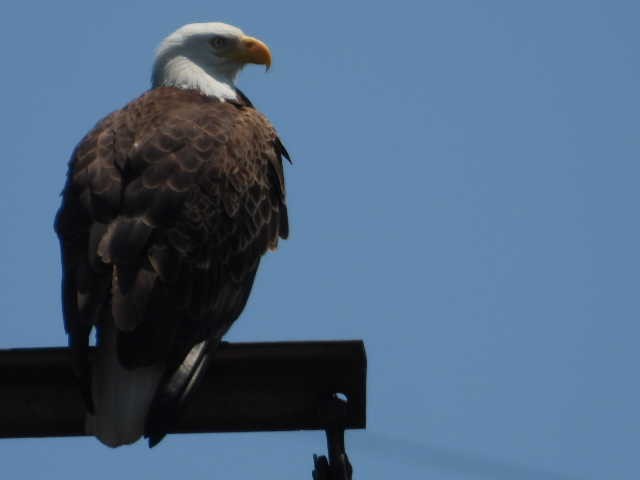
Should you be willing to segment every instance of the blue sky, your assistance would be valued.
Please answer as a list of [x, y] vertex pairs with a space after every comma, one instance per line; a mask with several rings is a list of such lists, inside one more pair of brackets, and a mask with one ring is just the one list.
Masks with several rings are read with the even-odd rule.
[[[501, 479], [631, 479], [637, 476], [637, 446], [640, 442], [638, 366], [640, 239], [638, 216], [640, 78], [638, 4], [630, 1], [566, 1], [290, 2], [183, 2], [15, 2], [3, 8], [4, 26], [0, 29], [2, 166], [0, 258], [0, 348], [65, 344], [60, 308], [58, 247], [51, 228], [71, 149], [98, 119], [148, 89], [153, 50], [163, 37], [185, 22], [225, 20], [268, 42], [274, 54], [274, 69], [246, 68], [238, 84], [277, 127], [295, 162], [287, 171], [292, 237], [264, 261], [249, 305], [228, 338], [237, 341], [364, 338], [369, 358], [369, 430], [348, 433], [348, 448], [358, 478]], [[171, 436], [151, 452], [143, 444], [112, 451], [90, 438], [0, 441], [3, 474], [11, 478], [177, 478], [310, 478], [311, 454], [325, 449], [320, 432]]]

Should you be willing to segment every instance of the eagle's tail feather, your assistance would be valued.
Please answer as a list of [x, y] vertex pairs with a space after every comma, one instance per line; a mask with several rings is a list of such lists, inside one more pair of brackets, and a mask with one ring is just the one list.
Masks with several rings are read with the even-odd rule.
[[113, 447], [130, 444], [136, 441], [144, 434], [145, 420], [165, 367], [161, 364], [128, 370], [119, 363], [116, 342], [117, 330], [110, 315], [105, 315], [100, 330], [100, 336], [92, 367], [92, 390], [95, 415], [87, 414], [85, 427], [88, 434], [95, 435], [103, 444]]

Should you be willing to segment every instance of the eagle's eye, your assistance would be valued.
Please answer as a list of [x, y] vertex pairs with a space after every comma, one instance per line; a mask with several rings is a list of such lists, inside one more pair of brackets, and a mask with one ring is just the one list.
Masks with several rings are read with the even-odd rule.
[[209, 42], [211, 46], [217, 49], [225, 47], [228, 43], [228, 39], [224, 37], [220, 36], [215, 36], [211, 38]]

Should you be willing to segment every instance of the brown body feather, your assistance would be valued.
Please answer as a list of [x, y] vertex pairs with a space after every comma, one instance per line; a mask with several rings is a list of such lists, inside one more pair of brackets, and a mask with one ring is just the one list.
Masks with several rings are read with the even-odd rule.
[[65, 325], [74, 357], [74, 366], [82, 381], [90, 410], [92, 368], [86, 355], [90, 330], [96, 326], [100, 345], [102, 325], [109, 320], [115, 324], [118, 362], [128, 370], [162, 364], [164, 373], [154, 397], [145, 432], [153, 445], [165, 434], [178, 409], [193, 387], [215, 347], [245, 306], [261, 256], [288, 235], [288, 227], [282, 157], [289, 157], [271, 125], [240, 92], [238, 102], [221, 102], [190, 90], [162, 87], [149, 92], [101, 121], [78, 145], [70, 161], [68, 177], [55, 225], [61, 244], [63, 267], [63, 304]]

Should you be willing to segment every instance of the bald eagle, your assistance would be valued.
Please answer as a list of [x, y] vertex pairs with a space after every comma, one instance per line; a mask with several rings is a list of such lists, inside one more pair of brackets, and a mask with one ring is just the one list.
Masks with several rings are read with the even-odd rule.
[[[220, 23], [187, 24], [170, 35], [157, 48], [150, 91], [101, 120], [78, 144], [71, 157], [55, 228], [61, 244], [63, 314], [75, 371], [80, 381], [87, 408], [86, 430], [110, 447], [133, 443], [144, 435], [154, 447], [174, 424], [180, 410], [198, 384], [221, 339], [245, 307], [262, 255], [289, 234], [282, 158], [290, 158], [272, 125], [233, 84], [240, 70], [248, 63], [271, 66], [271, 52], [265, 44], [232, 26]], [[89, 355], [90, 332], [96, 328], [96, 354]]]

